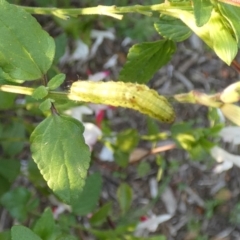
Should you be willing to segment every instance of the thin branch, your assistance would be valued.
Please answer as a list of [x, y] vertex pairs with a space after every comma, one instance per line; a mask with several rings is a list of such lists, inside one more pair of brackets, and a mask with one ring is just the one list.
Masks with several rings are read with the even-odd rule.
[[[32, 92], [36, 89], [27, 87], [12, 85], [0, 85], [0, 91], [13, 93], [27, 95], [31, 96], [34, 93]], [[64, 92], [49, 91], [48, 95], [44, 98], [52, 98], [55, 100], [70, 100], [77, 101], [81, 102], [81, 101], [78, 96], [75, 95], [70, 93]]]
[[162, 146], [155, 148], [152, 149], [148, 152], [140, 157], [140, 158], [134, 161], [133, 163], [135, 163], [142, 160], [147, 157], [151, 155], [157, 155], [155, 154], [171, 150], [176, 148], [176, 144], [175, 143], [172, 143], [168, 144], [164, 146]]
[[95, 7], [83, 8], [68, 8], [68, 9], [40, 7], [34, 7], [18, 6], [21, 8], [32, 14], [51, 15], [52, 15], [56, 16], [60, 18], [67, 19], [70, 17], [77, 17], [81, 15], [104, 15], [112, 17], [121, 20], [123, 16], [123, 15], [120, 14], [127, 13], [138, 13], [143, 14], [148, 16], [151, 15], [151, 12], [156, 11], [160, 12], [162, 11], [166, 11], [179, 8], [186, 10], [192, 9], [191, 4], [187, 3], [183, 5], [178, 5], [174, 6], [173, 4], [167, 3], [161, 3], [163, 4], [147, 5], [149, 6], [138, 5], [118, 7], [114, 5], [110, 6], [106, 6], [100, 5]]

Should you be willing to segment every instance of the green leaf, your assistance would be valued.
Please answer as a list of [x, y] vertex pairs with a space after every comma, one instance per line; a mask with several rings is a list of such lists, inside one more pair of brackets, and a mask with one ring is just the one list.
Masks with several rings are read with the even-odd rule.
[[143, 177], [145, 176], [150, 172], [151, 168], [150, 164], [147, 162], [143, 161], [138, 165], [137, 169], [137, 173], [139, 177]]
[[86, 183], [83, 190], [78, 199], [74, 204], [73, 207], [73, 211], [78, 214], [81, 215], [85, 215], [92, 211], [93, 211], [96, 206], [100, 196], [102, 185], [102, 179], [100, 174], [96, 173], [95, 173], [91, 175], [86, 179]]
[[10, 230], [2, 232], [0, 234], [0, 240], [11, 240], [11, 234]]
[[179, 123], [172, 127], [171, 132], [172, 132], [172, 136], [176, 141], [179, 146], [186, 150], [190, 154], [191, 158], [192, 159], [197, 160], [201, 160], [205, 158], [209, 155], [208, 151], [215, 145], [212, 141], [213, 140], [208, 140], [209, 136], [211, 138], [215, 136], [220, 129], [220, 125], [213, 128], [206, 128], [208, 129], [202, 128], [193, 128], [191, 123]]
[[219, 123], [214, 125], [210, 128], [207, 128], [203, 130], [206, 131], [206, 135], [210, 136], [211, 137], [219, 136], [219, 132], [223, 129], [224, 125], [223, 123]]
[[8, 75], [10, 74], [5, 73], [2, 69], [1, 67], [0, 70], [0, 84], [9, 84], [9, 81], [10, 83], [13, 79]]
[[211, 141], [207, 140], [207, 139], [203, 137], [199, 139], [199, 143], [202, 147], [203, 148], [206, 150], [211, 150], [216, 144]]
[[195, 17], [191, 12], [175, 9], [167, 14], [179, 18], [194, 32], [211, 48], [213, 49], [220, 59], [222, 59], [226, 64], [230, 65], [233, 60], [238, 52], [238, 48], [236, 40], [232, 36], [231, 32], [229, 30], [226, 26], [226, 20], [222, 18], [222, 15], [215, 10], [212, 11], [211, 17], [207, 23], [201, 27], [198, 27], [195, 22]]
[[72, 226], [74, 226], [78, 223], [78, 219], [77, 219], [75, 214], [72, 212], [73, 213], [68, 213], [60, 214], [58, 217], [57, 228], [63, 233], [68, 233], [72, 230], [69, 229], [72, 229]]
[[53, 40], [41, 27], [34, 17], [19, 7], [9, 4], [5, 0], [0, 0], [0, 33], [1, 31], [0, 40], [0, 67], [13, 78], [19, 79], [30, 80], [38, 79], [47, 72], [51, 65], [54, 57], [55, 45]]
[[188, 132], [188, 131], [191, 132], [193, 128], [193, 126], [192, 128], [193, 122], [189, 122], [190, 121], [186, 122], [180, 122], [173, 125], [172, 124], [171, 131], [172, 135], [179, 135], [177, 134]]
[[32, 159], [28, 161], [28, 177], [31, 182], [38, 187], [45, 187], [46, 185], [46, 183], [38, 168], [36, 163], [32, 160]]
[[66, 234], [62, 234], [64, 235], [59, 237], [55, 240], [79, 240], [79, 239], [73, 236], [68, 235]]
[[124, 235], [124, 237], [126, 240], [129, 238], [125, 238], [126, 234], [127, 233], [129, 232], [129, 228], [132, 228], [132, 226], [120, 224], [122, 225], [118, 226], [113, 230], [104, 230], [102, 229], [100, 230], [88, 228], [89, 232], [96, 236], [98, 240], [122, 240]]
[[23, 80], [15, 79], [11, 77], [8, 73], [4, 72], [2, 68], [0, 66], [0, 83], [2, 84], [17, 83], [21, 84], [25, 81]]
[[0, 100], [1, 98], [0, 105], [0, 110], [5, 110], [9, 109], [14, 106], [14, 103], [16, 98], [16, 94], [4, 92], [0, 92]]
[[14, 189], [4, 194], [1, 198], [1, 204], [9, 211], [12, 216], [21, 222], [25, 221], [29, 212], [36, 208], [37, 204], [37, 199], [33, 200], [31, 200], [31, 195], [30, 191], [22, 187], [21, 187]]
[[110, 202], [108, 203], [107, 203], [100, 208], [96, 213], [94, 213], [90, 220], [90, 223], [96, 226], [97, 225], [99, 225], [103, 223], [106, 219], [110, 212], [112, 208], [112, 203]]
[[[55, 65], [58, 64], [60, 58], [64, 55], [67, 44], [67, 35], [64, 33], [60, 35], [55, 38], [54, 37], [56, 48], [54, 59], [54, 63]], [[41, 1], [43, 0], [39, 0]]]
[[4, 160], [0, 160], [0, 175], [2, 176], [10, 182], [13, 182], [20, 172], [20, 162], [19, 160], [7, 159], [2, 159]]
[[210, 126], [221, 125], [222, 125], [221, 128], [223, 127], [223, 122], [222, 124], [221, 115], [220, 117], [218, 110], [219, 112], [218, 108], [209, 107], [208, 110], [208, 120], [210, 124]]
[[[149, 117], [147, 119], [147, 135], [151, 135], [149, 136], [159, 134], [160, 131], [159, 126], [155, 120]], [[144, 137], [142, 136], [141, 136], [142, 138]]]
[[5, 153], [6, 154], [10, 156], [13, 156], [21, 152], [24, 146], [25, 136], [25, 128], [24, 124], [20, 121], [15, 121], [7, 125], [5, 125], [5, 127], [1, 136], [1, 138], [4, 140], [1, 142], [0, 142]]
[[1, 196], [8, 191], [9, 191], [10, 187], [11, 187], [11, 183], [5, 178], [0, 175], [0, 196]]
[[165, 17], [160, 19], [159, 21], [154, 24], [155, 29], [157, 30], [159, 34], [166, 38], [176, 42], [180, 42], [185, 40], [191, 36], [192, 32], [181, 20], [168, 17], [167, 19], [165, 15]]
[[219, 2], [219, 8], [222, 14], [226, 19], [229, 23], [231, 25], [232, 29], [234, 32], [235, 37], [238, 43], [239, 48], [240, 46], [240, 27], [239, 23], [240, 19], [240, 8], [232, 5]]
[[133, 195], [131, 187], [127, 184], [126, 183], [122, 183], [119, 187], [117, 191], [117, 199], [121, 209], [122, 213], [122, 214], [126, 214], [130, 207], [132, 203], [132, 199]]
[[53, 234], [54, 236], [55, 227], [55, 223], [53, 217], [52, 212], [50, 208], [47, 208], [42, 215], [37, 221], [33, 228], [33, 231], [39, 236], [43, 239], [47, 240], [52, 239]]
[[157, 236], [153, 236], [149, 238], [145, 239], [148, 240], [166, 240], [166, 237], [163, 235], [159, 235]]
[[124, 66], [120, 73], [120, 81], [129, 82], [145, 83], [148, 82], [155, 72], [169, 61], [176, 49], [174, 42], [170, 40], [162, 40], [154, 42], [149, 42], [135, 45], [129, 50], [127, 63]]
[[61, 73], [55, 76], [48, 82], [47, 86], [48, 86], [50, 90], [53, 90], [59, 87], [64, 81], [66, 77], [66, 75]]
[[128, 129], [124, 131], [123, 131], [117, 135], [117, 139], [116, 141], [115, 148], [116, 148], [121, 151], [127, 153], [131, 152], [137, 145], [139, 141], [139, 136], [138, 132], [134, 129]]
[[194, 15], [196, 20], [196, 24], [199, 28], [200, 27], [207, 23], [211, 16], [211, 14], [213, 7], [210, 1], [208, 0], [193, 0], [194, 11]]
[[81, 192], [84, 186], [90, 159], [90, 152], [88, 147], [85, 143], [83, 136], [83, 127], [81, 123], [75, 119], [65, 116], [54, 115], [47, 118], [37, 126], [30, 137], [32, 156], [45, 180], [47, 181], [48, 185], [54, 192], [57, 195], [65, 202], [71, 205], [81, 196]]
[[33, 232], [33, 231], [28, 228], [24, 226], [20, 226], [20, 225], [18, 226], [13, 226], [11, 229], [11, 240], [40, 240], [42, 239]]
[[237, 42], [236, 41], [233, 37], [231, 32], [225, 27], [226, 23], [223, 22], [222, 16], [218, 13], [217, 12], [215, 18], [211, 18], [210, 23], [211, 23], [209, 27], [210, 38], [213, 42], [213, 48], [215, 52], [226, 64], [230, 65], [235, 57], [236, 57], [238, 50]]
[[33, 98], [37, 100], [42, 99], [48, 95], [48, 88], [44, 86], [40, 86], [34, 90], [32, 96]]
[[127, 153], [120, 150], [115, 150], [114, 153], [114, 159], [115, 161], [120, 167], [125, 168], [128, 166], [129, 162], [129, 157], [130, 153]]
[[45, 99], [39, 106], [39, 109], [43, 112], [44, 112], [48, 111], [51, 107], [52, 106], [52, 102], [55, 100], [49, 98]]

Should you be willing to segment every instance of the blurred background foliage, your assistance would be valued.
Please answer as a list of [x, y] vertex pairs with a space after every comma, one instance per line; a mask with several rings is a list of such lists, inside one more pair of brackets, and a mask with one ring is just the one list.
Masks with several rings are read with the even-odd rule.
[[[231, 228], [233, 232], [239, 232], [240, 212], [239, 193], [233, 189], [239, 190], [239, 170], [235, 168], [225, 174], [213, 175], [211, 171], [215, 163], [214, 159], [210, 155], [210, 149], [220, 141], [219, 131], [224, 127], [216, 109], [207, 110], [188, 108], [183, 109], [176, 105], [177, 110], [180, 115], [177, 121], [172, 127], [160, 125], [150, 118], [122, 110], [108, 113], [113, 114], [113, 118], [103, 118], [101, 125], [102, 136], [94, 147], [92, 154], [92, 162], [85, 188], [81, 197], [81, 205], [75, 206], [71, 209], [56, 198], [51, 192], [30, 155], [28, 139], [35, 126], [47, 115], [38, 109], [38, 102], [29, 97], [0, 92], [0, 176], [1, 228], [0, 239], [10, 239], [9, 228], [17, 223], [27, 226], [44, 239], [91, 239], [91, 235], [98, 239], [119, 239], [134, 240], [149, 239], [164, 240], [176, 231], [175, 239], [190, 239], [201, 240], [210, 239], [226, 228]], [[84, 16], [66, 21], [48, 16], [35, 16], [43, 27], [54, 38], [56, 45], [56, 52], [54, 62], [48, 74], [48, 79], [61, 72], [66, 72], [68, 80], [77, 78], [79, 68], [83, 69], [80, 78], [87, 78], [86, 68], [96, 72], [101, 70], [98, 64], [94, 64], [94, 59], [79, 67], [74, 62], [60, 65], [59, 61], [64, 54], [67, 46], [73, 47], [73, 40], [80, 39], [90, 47], [93, 42], [90, 35], [92, 29], [106, 30], [113, 29], [117, 39], [113, 46], [118, 51], [128, 51], [119, 47], [123, 39], [127, 37], [132, 39], [131, 44], [145, 41], [156, 40], [159, 36], [154, 28], [153, 24], [159, 16], [155, 14], [150, 18], [140, 14], [128, 14], [120, 21], [104, 16]], [[90, 7], [99, 5], [114, 5], [121, 6], [137, 4], [142, 4], [146, 5], [157, 4], [164, 1], [129, 1], [125, 0], [105, 1], [34, 0], [12, 0], [11, 3], [30, 6], [69, 8], [70, 7]], [[99, 155], [100, 149], [104, 146], [112, 151], [114, 161], [109, 163], [100, 160]], [[191, 57], [191, 53], [188, 42], [182, 45], [184, 55], [180, 49], [176, 56], [179, 62]], [[161, 149], [163, 143], [170, 143], [174, 145], [171, 152], [160, 151], [154, 154], [150, 149]], [[76, 103], [57, 103], [56, 107], [61, 112], [77, 105]], [[141, 226], [141, 230], [149, 235], [145, 237], [134, 237], [135, 226]], [[54, 235], [44, 236], [44, 230], [49, 222], [53, 226], [51, 231]], [[84, 115], [84, 120], [96, 123], [95, 116]], [[206, 62], [212, 60], [208, 50], [205, 54]], [[219, 67], [224, 66], [214, 58], [212, 63]], [[209, 90], [214, 90], [215, 83], [212, 76], [212, 84]], [[66, 91], [71, 81], [61, 87]], [[195, 82], [196, 87], [202, 86], [202, 82]], [[166, 223], [172, 215], [174, 216], [169, 224]], [[6, 84], [4, 80], [0, 78], [0, 84]], [[39, 83], [27, 83], [33, 87]], [[217, 195], [220, 189], [225, 189], [222, 193]], [[156, 228], [152, 231], [151, 226], [155, 224]], [[145, 227], [140, 224], [148, 221]], [[163, 75], [167, 75], [167, 70], [164, 70]], [[154, 87], [154, 80], [149, 83]], [[215, 68], [213, 75], [219, 70]], [[184, 89], [182, 84], [178, 90]], [[41, 223], [43, 229], [38, 230]], [[122, 62], [116, 68], [121, 68]], [[117, 74], [111, 74], [115, 79]], [[140, 149], [145, 151], [134, 152]], [[172, 210], [167, 209], [169, 205]]]

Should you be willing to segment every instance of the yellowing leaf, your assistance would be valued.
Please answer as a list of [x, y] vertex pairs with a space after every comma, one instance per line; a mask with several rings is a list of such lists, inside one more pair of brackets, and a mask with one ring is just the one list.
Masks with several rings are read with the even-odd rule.
[[239, 101], [240, 97], [240, 81], [239, 81], [235, 83], [230, 85], [226, 88], [223, 91], [220, 96], [221, 101], [225, 103], [233, 103]]
[[240, 107], [236, 105], [232, 104], [225, 104], [220, 108], [225, 117], [227, 118], [237, 125], [240, 126]]
[[213, 49], [220, 59], [221, 58], [226, 64], [230, 65], [232, 61], [235, 57], [238, 51], [237, 41], [233, 38], [231, 33], [224, 22], [223, 16], [215, 10], [213, 10], [211, 16], [209, 20], [206, 24], [201, 27], [198, 27], [195, 20], [194, 14], [190, 12], [177, 9], [166, 9], [165, 14], [176, 17], [180, 19], [194, 32], [211, 48]]

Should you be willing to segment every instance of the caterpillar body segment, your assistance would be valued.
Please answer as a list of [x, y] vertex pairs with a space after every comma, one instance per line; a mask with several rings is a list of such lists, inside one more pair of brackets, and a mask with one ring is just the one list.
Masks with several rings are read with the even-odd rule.
[[175, 117], [174, 111], [172, 107], [166, 98], [160, 95], [154, 90], [150, 89], [145, 85], [133, 83], [117, 82], [112, 81], [106, 82], [78, 81], [73, 83], [70, 90], [71, 94], [77, 95], [79, 101], [107, 104], [109, 105], [116, 106], [124, 107], [134, 109], [140, 112], [148, 115], [163, 122], [170, 123], [174, 121]]

